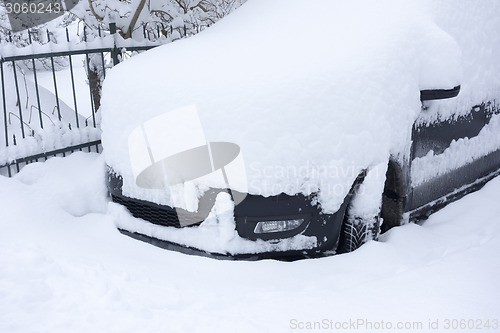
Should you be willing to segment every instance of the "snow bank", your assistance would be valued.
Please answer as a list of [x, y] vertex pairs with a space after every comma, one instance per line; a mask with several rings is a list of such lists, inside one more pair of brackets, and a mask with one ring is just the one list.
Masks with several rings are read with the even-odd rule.
[[[57, 213], [64, 212], [65, 218], [72, 217], [80, 217], [88, 214], [99, 213], [105, 213], [107, 209], [107, 190], [105, 184], [105, 170], [102, 156], [96, 153], [76, 152], [66, 157], [54, 157], [42, 163], [33, 163], [26, 166], [12, 178], [21, 193], [27, 195], [26, 199], [18, 203], [17, 207], [25, 202], [33, 207], [33, 212], [51, 210]], [[8, 182], [5, 177], [0, 177], [3, 182]], [[49, 230], [57, 235], [57, 230]], [[1, 194], [6, 195], [8, 188]], [[32, 201], [33, 196], [38, 199]]]
[[[499, 19], [494, 15], [500, 10], [498, 1], [483, 1], [480, 6], [471, 1], [459, 1], [460, 6], [452, 7], [458, 1], [352, 1], [253, 0], [209, 29], [191, 38], [151, 50], [113, 68], [104, 82], [102, 129], [106, 163], [124, 177], [123, 195], [169, 205], [173, 204], [166, 191], [137, 189], [128, 157], [127, 137], [134, 128], [155, 116], [192, 104], [196, 105], [208, 141], [226, 141], [238, 144], [244, 157], [250, 193], [268, 196], [284, 192], [288, 194], [319, 192], [319, 202], [325, 213], [336, 212], [360, 170], [386, 162], [390, 154], [405, 155], [409, 150], [411, 128], [420, 111], [419, 90], [438, 88], [449, 89], [461, 83], [464, 88], [461, 99], [482, 101], [481, 89], [488, 84], [490, 90], [500, 88], [500, 79], [486, 72], [499, 73], [499, 61], [485, 54], [499, 47], [498, 36], [492, 36], [500, 27]], [[473, 27], [461, 24], [461, 19], [472, 12], [474, 16], [467, 21], [478, 20]], [[472, 63], [477, 75], [470, 75]], [[481, 56], [474, 54], [476, 48]]]
[[[379, 242], [369, 242], [353, 253], [316, 259], [291, 262], [264, 260], [256, 262], [221, 261], [164, 250], [122, 235], [116, 229], [112, 219], [106, 213], [107, 206], [103, 160], [96, 154], [75, 153], [65, 158], [55, 158], [26, 166], [13, 178], [0, 177], [0, 231], [0, 331], [12, 333], [41, 332], [61, 333], [116, 332], [234, 332], [236, 326], [241, 333], [307, 331], [291, 328], [291, 321], [314, 322], [325, 319], [340, 323], [358, 319], [375, 323], [422, 322], [422, 327], [407, 332], [444, 332], [445, 319], [474, 318], [489, 323], [498, 318], [500, 231], [500, 178], [492, 181], [477, 193], [473, 193], [433, 215], [422, 225], [411, 224], [396, 228], [383, 235]], [[439, 330], [427, 327], [430, 320], [439, 322]], [[378, 332], [361, 326], [355, 331]]]

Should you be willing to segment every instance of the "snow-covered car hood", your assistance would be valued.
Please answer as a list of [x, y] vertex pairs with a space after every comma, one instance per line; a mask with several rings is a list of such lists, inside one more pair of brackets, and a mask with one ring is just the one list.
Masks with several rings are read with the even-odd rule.
[[319, 192], [318, 198], [325, 212], [336, 212], [360, 170], [388, 161], [389, 154], [405, 154], [409, 149], [411, 127], [420, 110], [419, 91], [423, 89], [449, 89], [461, 83], [461, 49], [454, 39], [434, 22], [436, 15], [425, 1], [402, 1], [249, 0], [245, 5], [213, 26], [195, 36], [156, 48], [122, 63], [111, 70], [104, 83], [102, 105], [102, 135], [106, 163], [124, 177], [123, 194], [163, 204], [172, 204], [166, 191], [140, 189], [135, 184], [129, 158], [128, 137], [135, 128], [154, 117], [188, 105], [195, 105], [207, 140], [230, 142], [238, 144], [245, 163], [249, 193], [267, 196], [283, 192], [289, 194]]

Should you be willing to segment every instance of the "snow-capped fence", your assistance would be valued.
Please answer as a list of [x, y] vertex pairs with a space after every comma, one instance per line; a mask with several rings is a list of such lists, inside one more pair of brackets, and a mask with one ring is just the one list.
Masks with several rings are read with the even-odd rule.
[[[28, 30], [29, 45], [22, 48], [15, 47], [12, 43], [12, 36], [0, 46], [0, 79], [3, 116], [0, 122], [0, 174], [11, 176], [20, 170], [22, 166], [54, 156], [64, 156], [75, 151], [100, 151], [99, 109], [101, 84], [106, 75], [106, 70], [115, 65], [131, 52], [144, 51], [169, 41], [165, 36], [158, 35], [154, 40], [149, 40], [144, 27], [144, 38], [141, 42], [131, 39], [124, 40], [116, 31], [115, 25], [110, 23], [109, 32], [98, 31], [98, 38], [87, 39], [87, 30], [83, 28], [83, 40], [78, 42], [71, 40], [67, 28], [65, 44], [51, 42], [51, 33], [47, 32], [48, 44], [33, 43]], [[75, 65], [75, 61], [82, 60], [83, 69]], [[66, 98], [61, 97], [61, 93], [65, 93]], [[78, 81], [79, 76], [84, 79]]]

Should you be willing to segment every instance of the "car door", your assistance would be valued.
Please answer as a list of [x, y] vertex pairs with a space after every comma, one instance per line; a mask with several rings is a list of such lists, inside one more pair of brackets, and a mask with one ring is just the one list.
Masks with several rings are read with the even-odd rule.
[[490, 121], [494, 115], [499, 113], [499, 109], [495, 101], [489, 101], [473, 107], [469, 111], [458, 116], [452, 114], [446, 119], [432, 122], [424, 121], [430, 118], [429, 112], [435, 112], [442, 101], [436, 100], [431, 102], [423, 102], [421, 115], [413, 127], [412, 138], [411, 161], [410, 165], [411, 181], [410, 201], [406, 211], [411, 211], [413, 215], [425, 215], [432, 211], [431, 207], [438, 205], [472, 190], [475, 184], [483, 178], [491, 174], [500, 168], [500, 146], [487, 153], [482, 152], [481, 146], [488, 132], [481, 132]]

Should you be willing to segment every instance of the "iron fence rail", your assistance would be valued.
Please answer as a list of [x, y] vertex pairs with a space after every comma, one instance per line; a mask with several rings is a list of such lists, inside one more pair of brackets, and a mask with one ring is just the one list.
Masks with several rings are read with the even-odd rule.
[[[124, 42], [117, 38], [115, 24], [110, 24], [110, 34], [103, 37], [99, 29], [97, 38], [103, 38], [102, 47], [88, 47], [96, 45], [95, 41], [87, 43], [87, 33], [85, 28], [83, 42], [76, 47], [70, 41], [68, 29], [66, 29], [66, 50], [58, 44], [57, 51], [47, 51], [50, 47], [38, 47], [39, 52], [32, 52], [27, 48], [10, 55], [0, 56], [0, 78], [2, 99], [3, 125], [4, 136], [0, 140], [5, 140], [4, 146], [0, 146], [0, 174], [11, 176], [19, 171], [22, 166], [55, 156], [64, 156], [75, 151], [92, 151], [99, 152], [102, 148], [100, 144], [99, 126], [96, 115], [100, 104], [100, 84], [99, 71], [105, 79], [107, 69], [119, 63], [124, 52], [145, 51], [161, 44], [157, 40], [155, 44], [148, 40], [133, 44]], [[76, 96], [86, 92], [78, 90], [75, 84], [75, 75], [73, 67], [73, 56], [85, 55], [85, 69], [87, 76], [88, 95], [90, 104], [90, 115], [86, 118], [79, 113], [80, 105]], [[59, 92], [60, 87], [57, 76], [56, 59], [67, 59], [69, 64], [70, 88], [72, 96], [70, 106], [61, 100]], [[53, 93], [53, 102], [42, 101], [39, 69], [37, 70], [37, 60], [47, 60], [50, 65]], [[57, 138], [58, 132], [71, 131], [76, 132], [87, 127], [96, 131], [81, 131], [72, 136], [81, 138], [79, 140], [56, 144], [48, 148], [44, 143], [48, 140], [44, 133], [49, 127]], [[25, 92], [27, 101], [30, 91], [20, 61], [26, 68], [26, 63], [32, 66], [31, 72], [34, 94], [36, 98], [29, 109], [28, 101], [25, 106], [21, 105], [22, 96]], [[25, 85], [23, 93], [19, 83], [21, 70]], [[29, 144], [38, 143], [40, 147], [33, 152]], [[34, 109], [38, 115], [37, 120], [32, 123], [32, 115]], [[6, 85], [8, 77], [13, 84], [14, 88], [10, 86], [9, 92]], [[19, 121], [19, 127], [14, 126], [12, 122], [13, 117]], [[90, 63], [92, 57], [97, 57], [98, 61]], [[30, 45], [32, 43], [31, 35], [28, 31]], [[46, 33], [50, 44], [50, 32]], [[22, 154], [23, 151], [30, 151], [30, 154]], [[29, 113], [29, 120], [23, 117]], [[51, 105], [47, 111], [47, 103]]]

